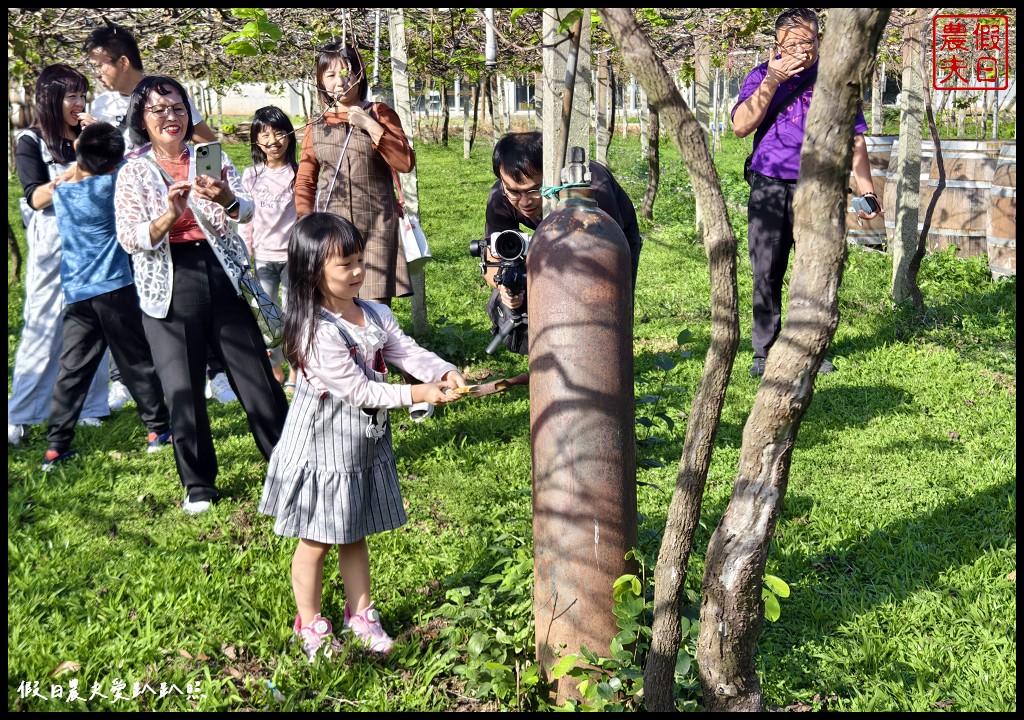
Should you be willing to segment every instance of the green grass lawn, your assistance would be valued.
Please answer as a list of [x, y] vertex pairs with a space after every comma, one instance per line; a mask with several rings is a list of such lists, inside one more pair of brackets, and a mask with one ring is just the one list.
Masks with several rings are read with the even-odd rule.
[[[271, 520], [255, 512], [266, 470], [238, 405], [210, 404], [223, 500], [204, 516], [188, 517], [180, 510], [181, 490], [171, 454], [145, 454], [145, 432], [132, 406], [75, 435], [81, 462], [46, 475], [38, 470], [46, 446], [44, 429], [36, 427], [8, 459], [8, 702], [10, 710], [491, 710], [544, 709], [533, 663], [531, 485], [528, 398], [524, 389], [443, 407], [425, 424], [410, 423], [404, 410], [392, 413], [395, 444], [409, 524], [370, 540], [374, 599], [398, 645], [389, 657], [379, 660], [347, 643], [339, 656], [310, 666], [290, 639], [294, 608], [288, 570], [295, 541], [274, 536]], [[770, 706], [851, 711], [1016, 710], [1016, 452], [1015, 281], [992, 283], [985, 262], [942, 255], [926, 257], [921, 277], [928, 310], [921, 316], [893, 306], [888, 297], [891, 258], [853, 247], [840, 291], [840, 323], [830, 350], [839, 372], [820, 377], [793, 453], [789, 487], [766, 569], [791, 586], [778, 621], [764, 625], [757, 669]], [[685, 424], [710, 337], [709, 281], [703, 248], [693, 240], [693, 192], [675, 148], [663, 139], [661, 185], [654, 224], [645, 224], [635, 309], [635, 386], [638, 415], [651, 420], [638, 425], [640, 556], [653, 567], [680, 456]], [[527, 361], [504, 351], [488, 356], [487, 289], [467, 246], [482, 233], [485, 197], [492, 181], [489, 143], [479, 141], [466, 162], [458, 139], [449, 147], [417, 145], [422, 223], [434, 254], [425, 275], [431, 331], [421, 342], [477, 377], [522, 372]], [[717, 158], [738, 239], [741, 345], [725, 405], [686, 586], [697, 600], [706, 543], [729, 499], [745, 424], [758, 384], [748, 377], [751, 285], [745, 238], [744, 142], [728, 138]], [[647, 179], [636, 138], [615, 138], [608, 164], [638, 204]], [[23, 286], [9, 285], [9, 378], [20, 333]], [[336, 568], [325, 579], [324, 614], [340, 621], [345, 598]], [[692, 667], [678, 676], [680, 708], [699, 703]], [[232, 144], [227, 150], [241, 169], [248, 165], [248, 147]], [[412, 327], [407, 299], [394, 306], [403, 327]], [[17, 180], [9, 182], [9, 216], [16, 219]]]

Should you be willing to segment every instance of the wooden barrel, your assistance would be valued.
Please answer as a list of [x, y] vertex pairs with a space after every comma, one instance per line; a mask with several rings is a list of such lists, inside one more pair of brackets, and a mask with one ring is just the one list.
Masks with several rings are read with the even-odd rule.
[[[883, 213], [869, 220], [861, 219], [850, 203], [853, 197], [860, 195], [856, 179], [851, 172], [849, 186], [854, 192], [847, 197], [846, 242], [874, 249], [884, 249], [886, 242], [885, 219]], [[865, 137], [875, 195], [881, 200], [884, 196], [891, 154], [898, 136], [892, 135], [866, 135]]]
[[[998, 159], [1001, 142], [988, 140], [944, 140], [941, 144], [942, 163], [941, 168], [932, 141], [922, 142], [918, 232], [922, 231], [926, 220], [930, 226], [925, 246], [928, 252], [941, 252], [951, 245], [957, 247], [957, 257], [986, 256], [991, 183]], [[886, 210], [885, 226], [887, 238], [891, 240], [895, 229], [898, 144], [897, 140], [891, 153], [883, 205]]]
[[1016, 271], [1015, 231], [1016, 225], [1016, 140], [1003, 143], [991, 183], [987, 241], [987, 249], [990, 270], [994, 279], [1015, 277]]
[[987, 256], [988, 215], [991, 185], [998, 159], [1001, 142], [988, 140], [948, 140], [941, 143], [943, 173], [940, 173], [939, 160], [933, 148], [930, 154], [930, 170], [927, 185], [922, 181], [921, 210], [921, 222], [930, 221], [930, 227], [926, 243], [928, 252], [941, 252], [951, 245], [957, 246], [957, 257]]

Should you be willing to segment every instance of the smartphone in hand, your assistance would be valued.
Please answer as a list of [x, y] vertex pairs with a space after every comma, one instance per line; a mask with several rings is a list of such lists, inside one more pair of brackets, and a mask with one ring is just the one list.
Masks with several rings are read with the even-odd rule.
[[221, 180], [222, 162], [222, 149], [219, 142], [208, 142], [195, 145], [196, 157], [196, 167], [195, 176], [207, 175], [217, 180]]
[[853, 198], [851, 203], [854, 210], [866, 214], [876, 213], [880, 210], [880, 206], [875, 198], [869, 195], [857, 197]]

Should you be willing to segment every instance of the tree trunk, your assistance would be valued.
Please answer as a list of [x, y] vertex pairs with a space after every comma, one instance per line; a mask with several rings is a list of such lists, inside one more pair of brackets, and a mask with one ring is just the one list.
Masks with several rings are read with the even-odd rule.
[[610, 104], [608, 120], [609, 139], [608, 142], [610, 147], [611, 141], [614, 136], [616, 121], [616, 105], [617, 83], [614, 68], [609, 55], [608, 68], [608, 85]]
[[937, 103], [934, 106], [934, 111], [937, 119], [941, 118], [941, 115], [944, 110], [947, 101], [951, 99], [951, 96], [955, 95], [955, 91], [934, 91], [929, 88], [927, 92], [931, 95], [935, 93], [939, 95]]
[[493, 84], [495, 79], [492, 74], [487, 74], [485, 82], [485, 97], [486, 109], [491, 121], [492, 137], [496, 141], [500, 138], [499, 123], [495, 109], [495, 101]]
[[702, 130], [706, 133], [710, 129], [712, 73], [711, 62], [710, 39], [706, 37], [695, 38], [694, 77], [694, 105], [693, 112]]
[[879, 135], [883, 133], [884, 125], [884, 110], [883, 106], [884, 80], [885, 63], [882, 63], [874, 69], [872, 84], [871, 111], [871, 130], [872, 134]]
[[500, 76], [496, 74], [490, 77], [492, 121], [495, 139], [499, 138], [504, 133], [503, 124], [504, 117], [503, 106], [503, 84]]
[[738, 470], [731, 500], [710, 540], [706, 557], [697, 657], [705, 708], [709, 711], [763, 711], [765, 707], [753, 659], [763, 620], [762, 586], [768, 551], [786, 492], [790, 463], [800, 423], [811, 401], [818, 367], [838, 325], [838, 294], [845, 257], [845, 202], [852, 157], [853, 128], [889, 9], [840, 9], [830, 11], [829, 31], [824, 38], [818, 75], [801, 152], [801, 170], [794, 200], [794, 234], [796, 254], [791, 280], [786, 318], [779, 338], [769, 356], [766, 371], [744, 430]]
[[719, 112], [720, 93], [719, 89], [721, 69], [716, 67], [714, 71], [713, 79], [712, 98], [711, 125], [711, 150], [713, 158], [717, 154], [721, 147]]
[[[408, 142], [412, 145], [413, 108], [407, 69], [408, 65], [404, 23], [404, 11], [399, 8], [389, 11], [389, 31], [392, 67], [392, 79], [396, 112], [401, 120]], [[410, 276], [414, 295], [410, 298], [413, 334], [421, 337], [429, 331], [424, 272]], [[417, 171], [415, 167], [408, 173], [399, 174], [402, 189], [405, 201], [405, 212], [418, 217], [418, 180]]]
[[440, 85], [442, 116], [441, 143], [443, 147], [447, 148], [449, 143], [449, 130], [450, 112], [447, 93], [447, 84], [442, 80]]
[[891, 294], [896, 303], [911, 302], [919, 312], [923, 309], [923, 299], [917, 281], [917, 273], [924, 254], [924, 245], [918, 231], [920, 216], [920, 187], [922, 140], [926, 100], [930, 103], [930, 93], [925, 84], [926, 69], [924, 39], [925, 27], [923, 22], [914, 22], [904, 27], [900, 130], [897, 153], [895, 207], [883, 208], [884, 212], [893, 213], [895, 217], [895, 227], [890, 248], [893, 259]]
[[608, 119], [608, 83], [609, 57], [607, 53], [600, 56], [598, 60], [598, 66], [595, 87], [595, 106], [596, 111], [595, 132], [595, 161], [607, 166], [607, 150], [610, 143], [610, 133]]
[[507, 79], [503, 79], [503, 96], [504, 100], [502, 104], [503, 118], [505, 133], [513, 132], [513, 127], [512, 123], [515, 100], [515, 82], [512, 83], [513, 91], [511, 98], [508, 93], [508, 83]]
[[645, 91], [640, 87], [640, 97], [638, 113], [638, 121], [640, 136], [640, 146], [641, 150], [640, 154], [641, 158], [647, 157], [648, 151], [648, 145], [650, 141], [650, 132], [648, 126], [649, 109], [648, 100]]
[[980, 137], [985, 138], [988, 133], [989, 121], [992, 111], [996, 93], [998, 91], [992, 90], [985, 90], [983, 93], [983, 105], [982, 116], [980, 124]]
[[630, 119], [630, 110], [637, 111], [636, 100], [636, 83], [635, 78], [630, 77], [630, 82], [628, 86], [629, 98], [627, 103], [624, 89], [623, 98], [622, 135], [623, 139], [627, 138]]
[[477, 133], [481, 90], [481, 85], [484, 78], [480, 78], [474, 85], [472, 91], [472, 125], [469, 145], [471, 150]]
[[[705, 37], [695, 40], [694, 114], [702, 132], [707, 133], [710, 129], [710, 116], [711, 100], [710, 96], [711, 78], [711, 66], [710, 39]], [[704, 210], [698, 197], [695, 204], [695, 232], [698, 242], [704, 243], [705, 229]], [[712, 158], [714, 154], [714, 148], [712, 144]]]
[[641, 213], [643, 218], [647, 220], [653, 220], [653, 208], [657, 193], [660, 175], [659, 148], [659, 118], [657, 110], [651, 110], [649, 122], [651, 136], [648, 145], [648, 155], [649, 177], [645, 195], [643, 200]]
[[[736, 275], [737, 242], [730, 224], [718, 177], [708, 148], [706, 134], [682, 98], [680, 92], [640, 28], [630, 8], [609, 8], [597, 10], [622, 54], [628, 70], [635, 75], [647, 94], [652, 121], [656, 114], [666, 121], [669, 132], [685, 163], [700, 204], [706, 209], [707, 225], [705, 248], [709, 259], [712, 315], [711, 341], [702, 376], [693, 401], [665, 531], [656, 568], [653, 637], [645, 671], [645, 701], [649, 710], [674, 711], [674, 669], [680, 642], [680, 614], [683, 603], [687, 563], [699, 517], [703, 491], [729, 379], [739, 341], [738, 303]], [[650, 144], [658, 142], [652, 131]]]
[[[460, 86], [461, 101], [463, 113], [463, 145], [464, 159], [469, 159], [472, 147], [472, 139], [470, 133], [469, 105], [472, 101], [466, 95], [465, 91], [467, 78], [463, 77]], [[475, 94], [472, 90], [471, 95], [475, 100]]]

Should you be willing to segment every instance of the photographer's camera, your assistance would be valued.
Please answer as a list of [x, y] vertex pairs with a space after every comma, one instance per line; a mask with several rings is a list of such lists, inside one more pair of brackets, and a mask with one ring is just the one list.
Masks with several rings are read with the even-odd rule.
[[[505, 230], [493, 233], [487, 239], [470, 241], [469, 252], [472, 256], [480, 258], [480, 270], [485, 274], [488, 268], [497, 268], [493, 280], [496, 286], [505, 287], [511, 297], [526, 294], [526, 256], [530, 241], [530, 235], [516, 230]], [[495, 336], [486, 351], [491, 355], [503, 342], [511, 351], [521, 354], [527, 354], [527, 316], [525, 303], [515, 311], [501, 303], [499, 295], [496, 291], [488, 302], [487, 311], [492, 321], [492, 332]]]
[[524, 232], [513, 230], [505, 230], [493, 233], [490, 237], [483, 240], [474, 240], [469, 243], [469, 252], [471, 256], [481, 258], [482, 262], [487, 262], [485, 251], [489, 250], [490, 254], [495, 257], [501, 262], [512, 262], [525, 259], [531, 237]]

